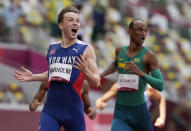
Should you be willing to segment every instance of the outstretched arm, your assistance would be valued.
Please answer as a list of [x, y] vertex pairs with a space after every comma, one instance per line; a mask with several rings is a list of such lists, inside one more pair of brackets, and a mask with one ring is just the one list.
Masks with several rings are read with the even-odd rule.
[[118, 84], [116, 83], [114, 83], [110, 89], [100, 98], [96, 100], [96, 108], [100, 110], [103, 110], [107, 104], [106, 104], [108, 100], [115, 96], [117, 93], [117, 88]]
[[40, 87], [38, 91], [33, 99], [32, 103], [30, 105], [29, 103], [29, 108], [31, 112], [36, 110], [39, 105], [41, 105], [41, 103], [45, 95], [47, 90], [48, 90], [48, 86], [47, 81], [43, 81], [40, 86]]
[[47, 71], [43, 73], [38, 74], [34, 74], [29, 70], [23, 67], [21, 67], [21, 70], [24, 72], [20, 72], [16, 70], [14, 72], [16, 73], [12, 76], [16, 77], [14, 78], [22, 82], [26, 82], [29, 81], [27, 82], [32, 81], [44, 81], [48, 79], [48, 71]]
[[84, 111], [86, 114], [90, 119], [94, 119], [96, 117], [96, 113], [95, 109], [91, 107], [90, 99], [89, 98], [89, 94], [88, 96], [89, 92], [89, 86], [87, 82], [85, 80], [82, 88], [82, 92], [81, 96], [84, 103]]
[[155, 126], [160, 128], [164, 127], [166, 118], [166, 102], [165, 98], [161, 95], [159, 91], [156, 90], [149, 86], [146, 92], [149, 97], [149, 99], [153, 99], [152, 98], [157, 102], [159, 110], [159, 116], [156, 120], [154, 124]]

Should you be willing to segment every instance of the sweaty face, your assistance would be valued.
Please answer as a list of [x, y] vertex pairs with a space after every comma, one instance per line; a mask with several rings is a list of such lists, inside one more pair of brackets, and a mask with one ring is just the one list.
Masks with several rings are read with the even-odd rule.
[[139, 45], [142, 45], [144, 41], [146, 38], [148, 29], [147, 28], [146, 24], [143, 22], [139, 20], [138, 20], [134, 22], [134, 24], [131, 35], [133, 42]]
[[76, 39], [80, 28], [80, 19], [78, 15], [79, 14], [77, 14], [73, 12], [69, 12], [65, 14], [64, 17], [63, 22], [59, 24], [59, 26], [62, 31], [64, 36], [69, 39]]

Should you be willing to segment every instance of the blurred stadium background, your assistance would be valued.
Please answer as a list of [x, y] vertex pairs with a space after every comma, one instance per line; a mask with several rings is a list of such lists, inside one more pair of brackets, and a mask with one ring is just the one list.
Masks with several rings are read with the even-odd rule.
[[[114, 49], [119, 46], [124, 45], [128, 45], [129, 37], [126, 32], [129, 22], [134, 18], [138, 18], [144, 20], [148, 24], [149, 30], [148, 36], [144, 44], [158, 54], [159, 63], [165, 79], [166, 87], [162, 94], [167, 100], [167, 119], [165, 127], [162, 129], [155, 128], [156, 131], [191, 131], [191, 9], [191, 0], [0, 0], [0, 131], [32, 131], [37, 130], [42, 105], [36, 112], [30, 113], [28, 109], [28, 105], [31, 101], [39, 87], [40, 82], [21, 83], [13, 79], [13, 71], [21, 66], [23, 66], [31, 70], [35, 73], [44, 72], [47, 68], [47, 63], [45, 57], [47, 49], [49, 43], [59, 40], [60, 34], [57, 24], [57, 13], [64, 7], [74, 5], [81, 9], [81, 30], [79, 37], [93, 45], [95, 49], [97, 57], [97, 62], [100, 73], [110, 63], [114, 56]], [[102, 111], [98, 111], [98, 114], [95, 120], [89, 120], [87, 117], [87, 131], [109, 131], [115, 99], [114, 97], [108, 104], [107, 108]], [[101, 96], [106, 89], [102, 91], [91, 89], [90, 94], [92, 105], [94, 104], [96, 99]], [[154, 103], [151, 112], [153, 120], [157, 116], [158, 112]], [[109, 88], [111, 82], [103, 81], [104, 85]], [[116, 77], [113, 75], [108, 78], [115, 82]]]

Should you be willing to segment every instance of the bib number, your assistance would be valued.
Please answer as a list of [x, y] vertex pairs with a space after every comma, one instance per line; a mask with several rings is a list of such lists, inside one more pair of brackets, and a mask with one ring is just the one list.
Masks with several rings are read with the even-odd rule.
[[121, 91], [137, 91], [138, 89], [138, 85], [139, 77], [138, 76], [133, 74], [134, 75], [130, 74], [132, 75], [128, 74], [119, 74], [118, 79], [118, 90]]
[[68, 64], [54, 63], [55, 64], [51, 64], [49, 68], [49, 77], [50, 81], [53, 77], [54, 80], [54, 78], [63, 79], [65, 81], [69, 82], [71, 77], [72, 69], [72, 65]]

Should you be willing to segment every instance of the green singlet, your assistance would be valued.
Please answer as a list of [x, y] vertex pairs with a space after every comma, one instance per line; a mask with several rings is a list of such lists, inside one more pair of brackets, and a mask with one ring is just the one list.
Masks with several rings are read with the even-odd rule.
[[[122, 91], [118, 89], [116, 103], [122, 105], [131, 106], [135, 106], [140, 105], [144, 103], [145, 103], [144, 90], [145, 92], [146, 83], [145, 79], [134, 74], [129, 72], [125, 68], [125, 63], [128, 62], [132, 61], [138, 66], [141, 71], [144, 71], [143, 65], [142, 61], [145, 54], [149, 49], [144, 47], [143, 49], [134, 56], [130, 58], [126, 55], [126, 52], [129, 46], [124, 46], [120, 52], [120, 53], [117, 59], [117, 67], [119, 75], [120, 75], [121, 74], [127, 74], [131, 76], [132, 75], [138, 77], [138, 90], [134, 91]], [[118, 75], [118, 80], [119, 78], [119, 76]]]

